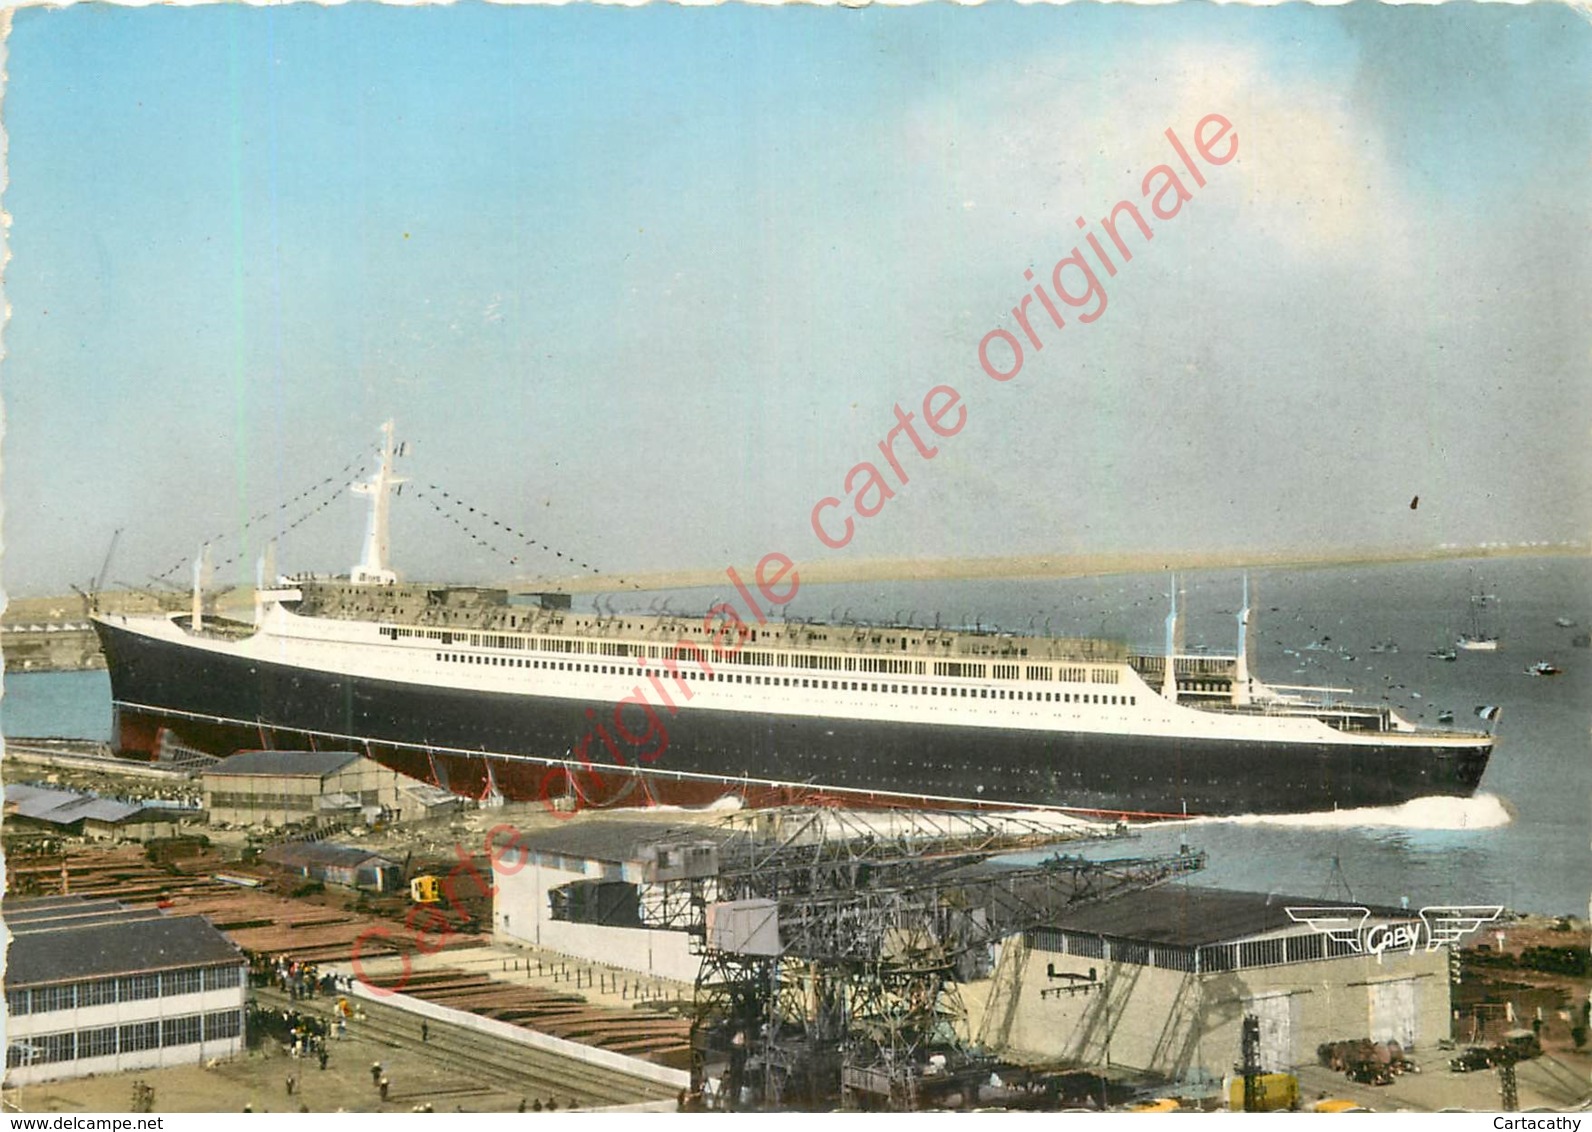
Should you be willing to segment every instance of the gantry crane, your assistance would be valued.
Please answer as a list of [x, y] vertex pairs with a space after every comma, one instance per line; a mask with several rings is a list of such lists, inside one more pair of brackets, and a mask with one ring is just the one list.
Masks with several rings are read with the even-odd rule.
[[1058, 854], [1027, 864], [1003, 866], [992, 858], [1122, 835], [1125, 828], [1048, 815], [907, 811], [875, 813], [823, 808], [756, 811], [713, 826], [671, 830], [648, 847], [648, 880], [639, 890], [641, 926], [689, 932], [702, 959], [693, 1000], [691, 1097], [697, 1107], [727, 1109], [832, 1106], [914, 1109], [969, 1095], [989, 1073], [992, 1059], [971, 1043], [957, 982], [988, 973], [992, 944], [1054, 920], [1068, 908], [1157, 884], [1204, 867], [1201, 853], [1103, 860]]

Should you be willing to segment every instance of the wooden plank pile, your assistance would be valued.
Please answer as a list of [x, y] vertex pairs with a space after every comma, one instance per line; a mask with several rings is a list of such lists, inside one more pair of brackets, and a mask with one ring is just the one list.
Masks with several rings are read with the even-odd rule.
[[[651, 1008], [624, 1009], [591, 1004], [577, 994], [530, 984], [518, 984], [451, 968], [412, 973], [401, 988], [404, 993], [444, 1006], [506, 1022], [565, 1039], [668, 1064], [679, 1064], [689, 1051], [689, 1021]], [[370, 980], [374, 985], [399, 989], [399, 976]]]

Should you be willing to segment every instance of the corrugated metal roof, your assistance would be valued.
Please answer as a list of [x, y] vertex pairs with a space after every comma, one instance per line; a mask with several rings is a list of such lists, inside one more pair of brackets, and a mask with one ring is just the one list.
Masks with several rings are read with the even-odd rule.
[[6, 798], [9, 811], [18, 817], [59, 825], [67, 825], [86, 819], [118, 823], [134, 818], [146, 809], [162, 809], [162, 813], [154, 816], [165, 817], [171, 812], [166, 807], [104, 798], [72, 791], [65, 791], [22, 785], [7, 787]]
[[36, 932], [56, 932], [95, 924], [128, 922], [160, 918], [164, 914], [157, 906], [128, 907], [109, 902], [115, 906], [110, 908], [100, 908], [72, 915], [50, 916], [18, 922], [8, 917], [5, 924], [15, 935]]
[[143, 805], [102, 798], [83, 798], [53, 810], [46, 816], [45, 820], [62, 824], [87, 819], [110, 822], [121, 822], [142, 812]]
[[357, 867], [369, 864], [380, 866], [392, 866], [397, 863], [371, 851], [354, 847], [324, 843], [305, 842], [284, 844], [270, 847], [262, 852], [261, 857], [270, 862], [291, 867], [302, 867], [312, 865], [344, 867]]
[[254, 775], [282, 777], [309, 777], [322, 778], [343, 768], [363, 757], [355, 752], [252, 751], [235, 754], [203, 770], [202, 777]]
[[87, 819], [118, 824], [130, 821], [177, 821], [183, 812], [170, 807], [141, 804], [131, 804], [98, 798], [93, 805], [85, 809], [80, 816]]
[[29, 922], [124, 908], [120, 902], [110, 899], [89, 899], [77, 893], [59, 896], [6, 899], [0, 906], [0, 915], [8, 926]]
[[[1304, 927], [1289, 916], [1285, 908], [1318, 907], [1343, 903], [1330, 900], [1173, 884], [1121, 896], [1080, 908], [1057, 919], [1053, 927], [1133, 941], [1185, 946], [1197, 946], [1234, 941], [1284, 929]], [[1408, 915], [1395, 909], [1372, 907], [1373, 914]]]
[[[642, 820], [602, 820], [592, 821], [571, 821], [542, 830], [519, 833], [515, 841], [532, 852], [607, 863], [625, 863], [640, 859], [639, 847], [658, 842], [676, 844], [695, 838], [696, 830], [688, 831], [691, 836], [682, 838], [681, 826]], [[721, 842], [731, 836], [726, 831], [703, 825], [699, 835], [702, 841]]]
[[463, 798], [451, 792], [413, 779], [400, 779], [398, 789], [400, 794], [411, 797], [423, 805], [434, 806], [450, 803], [460, 803]]
[[[159, 917], [144, 919], [119, 918], [78, 926], [64, 924], [56, 930], [31, 930], [15, 935], [7, 955], [4, 984], [7, 989], [151, 972], [176, 968], [238, 963], [244, 958], [238, 948], [202, 916]], [[143, 910], [128, 910], [141, 916]]]
[[7, 896], [0, 901], [0, 909], [5, 909], [5, 915], [11, 915], [11, 911], [40, 912], [50, 908], [67, 908], [76, 904], [89, 904], [89, 898], [78, 891], [62, 896]]
[[6, 786], [5, 801], [7, 810], [21, 817], [37, 817], [53, 809], [77, 800], [85, 796], [75, 792], [38, 787], [19, 784]]
[[15, 816], [61, 826], [69, 825], [87, 819], [118, 823], [125, 821], [143, 812], [145, 806], [116, 800], [74, 795], [69, 795], [65, 802], [49, 797], [37, 797], [18, 804], [14, 810]]
[[49, 815], [65, 806], [77, 801], [77, 799], [71, 799], [66, 802], [48, 798], [36, 798], [17, 804], [12, 810], [14, 817], [47, 822], [53, 821]]

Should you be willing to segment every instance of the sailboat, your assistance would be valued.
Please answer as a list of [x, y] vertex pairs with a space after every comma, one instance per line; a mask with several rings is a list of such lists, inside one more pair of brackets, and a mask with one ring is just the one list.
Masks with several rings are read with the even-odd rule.
[[1456, 647], [1461, 650], [1472, 651], [1497, 651], [1499, 647], [1498, 635], [1489, 628], [1482, 612], [1488, 605], [1496, 601], [1496, 596], [1478, 590], [1470, 597], [1470, 619], [1468, 631], [1461, 634], [1456, 641]]

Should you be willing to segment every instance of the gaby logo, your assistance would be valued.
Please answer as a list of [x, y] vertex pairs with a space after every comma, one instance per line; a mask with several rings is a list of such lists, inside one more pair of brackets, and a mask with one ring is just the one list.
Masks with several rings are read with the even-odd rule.
[[1413, 956], [1420, 936], [1420, 924], [1414, 921], [1396, 924], [1377, 925], [1365, 933], [1364, 947], [1366, 954], [1379, 955], [1385, 951], [1404, 951]]
[[1415, 920], [1365, 926], [1371, 915], [1370, 909], [1363, 906], [1289, 907], [1285, 910], [1293, 922], [1305, 924], [1358, 954], [1380, 955], [1388, 951], [1414, 953], [1422, 938], [1424, 924], [1425, 950], [1434, 951], [1457, 942], [1487, 922], [1495, 921], [1502, 913], [1502, 906], [1440, 906], [1423, 906]]

